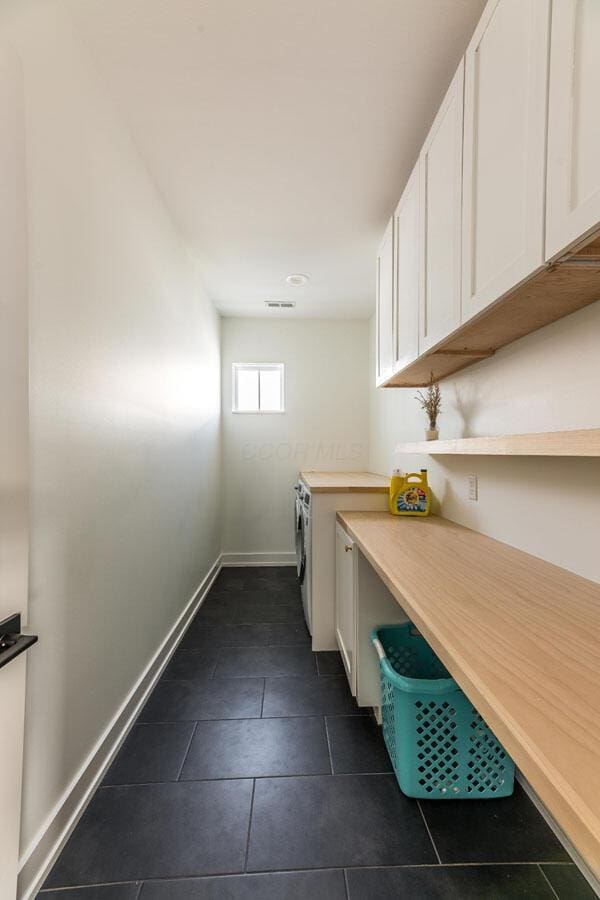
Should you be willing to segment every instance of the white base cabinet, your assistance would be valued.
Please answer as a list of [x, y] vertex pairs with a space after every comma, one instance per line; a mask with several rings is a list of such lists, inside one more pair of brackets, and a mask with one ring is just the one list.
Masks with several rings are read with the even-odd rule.
[[336, 526], [336, 582], [335, 627], [336, 641], [343, 660], [351, 691], [359, 706], [379, 709], [381, 702], [379, 663], [377, 654], [371, 642], [371, 631], [378, 626], [407, 622], [406, 615], [352, 539], [338, 522]]
[[374, 510], [383, 511], [387, 509], [388, 494], [379, 492], [358, 493], [354, 492], [334, 493], [325, 493], [313, 492], [311, 496], [311, 603], [312, 647], [313, 651], [332, 651], [338, 648], [335, 631], [336, 553], [336, 512], [347, 510]]
[[353, 696], [356, 696], [356, 664], [355, 660], [356, 644], [356, 562], [357, 552], [353, 541], [338, 523], [336, 527], [336, 583], [335, 616], [335, 632], [337, 644], [340, 651]]

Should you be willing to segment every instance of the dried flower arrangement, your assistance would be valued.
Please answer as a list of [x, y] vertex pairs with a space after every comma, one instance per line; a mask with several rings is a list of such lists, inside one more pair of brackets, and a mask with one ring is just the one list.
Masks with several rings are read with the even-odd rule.
[[416, 397], [421, 407], [427, 414], [429, 421], [429, 431], [427, 434], [428, 439], [433, 439], [437, 438], [437, 420], [441, 410], [441, 391], [439, 385], [435, 382], [433, 372], [431, 371], [429, 384], [425, 393], [418, 391]]

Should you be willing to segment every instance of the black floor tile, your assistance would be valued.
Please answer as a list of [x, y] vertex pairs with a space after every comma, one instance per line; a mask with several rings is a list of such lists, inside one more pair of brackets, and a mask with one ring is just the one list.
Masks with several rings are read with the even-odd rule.
[[203, 603], [190, 625], [191, 630], [202, 625], [233, 624], [246, 624], [277, 623], [288, 624], [303, 623], [304, 617], [301, 602], [284, 597], [276, 598], [270, 594], [259, 595], [253, 591], [246, 594], [230, 594], [209, 598]]
[[280, 647], [276, 646], [255, 648], [226, 648], [221, 650], [215, 672], [216, 677], [280, 676], [312, 677], [317, 675], [314, 656], [309, 647], [301, 646]]
[[300, 588], [298, 584], [280, 579], [270, 579], [262, 578], [255, 581], [253, 585], [253, 589], [259, 591], [263, 591], [275, 599], [280, 599], [284, 602], [297, 601], [301, 600]]
[[347, 873], [349, 893], [349, 900], [391, 900], [395, 898], [422, 900], [556, 900], [536, 865], [509, 865], [503, 866], [426, 867], [364, 869], [349, 869]]
[[343, 872], [339, 870], [324, 870], [320, 871], [215, 877], [180, 881], [145, 882], [140, 900], [308, 900], [346, 900], [346, 895]]
[[338, 651], [324, 651], [315, 653], [317, 661], [318, 675], [345, 675], [345, 671], [341, 655]]
[[403, 797], [392, 775], [351, 775], [333, 777], [322, 776], [293, 778], [260, 779], [256, 780], [247, 867], [249, 871], [350, 866], [436, 863], [435, 853], [416, 803]]
[[130, 883], [114, 885], [93, 886], [63, 890], [51, 891], [44, 891], [38, 894], [39, 900], [137, 900], [139, 890], [141, 886], [140, 882], [130, 882]]
[[334, 774], [351, 773], [386, 773], [392, 771], [392, 767], [383, 738], [381, 729], [372, 716], [327, 717], [327, 726]]
[[271, 604], [295, 606], [301, 604], [301, 596], [299, 592], [280, 582], [271, 586], [248, 590], [211, 591], [202, 605], [203, 607], [207, 606], [252, 604], [265, 605]]
[[263, 717], [286, 716], [337, 715], [356, 715], [371, 714], [358, 708], [350, 693], [346, 676], [329, 676], [320, 678], [274, 678], [266, 680], [263, 713]]
[[168, 724], [138, 724], [134, 725], [106, 775], [103, 783], [111, 785], [177, 781], [191, 740], [195, 725], [191, 722], [179, 722]]
[[220, 647], [265, 646], [270, 641], [271, 633], [270, 629], [275, 626], [263, 624], [208, 624], [192, 623], [179, 645], [180, 649], [204, 649], [210, 651]]
[[252, 793], [252, 781], [235, 781], [194, 782], [102, 788], [97, 792], [58, 860], [47, 881], [49, 887], [194, 875], [239, 872], [243, 870]]
[[219, 654], [219, 648], [214, 647], [209, 649], [196, 649], [178, 648], [161, 676], [163, 680], [190, 680], [210, 678], [214, 674]]
[[305, 620], [301, 604], [290, 604], [267, 602], [254, 602], [239, 601], [235, 609], [233, 623], [271, 623], [292, 624], [301, 623]]
[[311, 642], [311, 637], [304, 623], [296, 624], [273, 624], [253, 627], [264, 627], [269, 629], [268, 636], [268, 645], [281, 646], [304, 645], [310, 646]]
[[327, 774], [331, 772], [324, 720], [319, 718], [260, 719], [202, 722], [198, 724], [182, 774], [181, 779], [204, 779], [253, 777], [312, 774]]
[[272, 584], [265, 583], [264, 586], [253, 587], [251, 590], [247, 590], [234, 594], [238, 603], [269, 604], [299, 606], [301, 602], [300, 590], [289, 586], [282, 582], [275, 582]]
[[557, 864], [555, 865], [546, 865], [541, 867], [546, 877], [560, 900], [595, 900], [598, 896], [574, 864]]
[[244, 574], [246, 570], [236, 567], [230, 568], [222, 568], [213, 584], [211, 590], [217, 591], [233, 589], [234, 590], [242, 590], [244, 586], [245, 576]]
[[487, 800], [422, 801], [421, 805], [442, 861], [446, 863], [542, 862], [569, 861], [568, 855], [520, 786], [516, 783], [514, 796], [508, 798]]
[[236, 679], [224, 678], [203, 681], [160, 681], [139, 716], [139, 722], [168, 722], [219, 719], [260, 717], [264, 683], [262, 678]]
[[[342, 867], [347, 867], [349, 900], [401, 897], [434, 900], [593, 900], [595, 895], [518, 785], [514, 797], [497, 801], [421, 802], [431, 838], [417, 803], [401, 795], [380, 732], [370, 711], [355, 706], [338, 652], [311, 653], [294, 567], [244, 567], [223, 570], [181, 643], [49, 877], [39, 900], [301, 900], [343, 900], [347, 895]], [[455, 865], [438, 866], [432, 836], [443, 862]]]
[[201, 606], [195, 616], [190, 626], [217, 624], [232, 624], [236, 621], [235, 618], [238, 602], [236, 598], [228, 595], [228, 596], [208, 598]]

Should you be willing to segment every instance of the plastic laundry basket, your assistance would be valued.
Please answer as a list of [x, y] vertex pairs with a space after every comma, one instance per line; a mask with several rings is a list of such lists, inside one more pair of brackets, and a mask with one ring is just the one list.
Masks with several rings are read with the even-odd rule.
[[479, 799], [504, 797], [512, 794], [514, 785], [514, 764], [476, 710], [412, 623], [400, 625], [383, 626], [371, 632], [371, 639], [379, 655], [381, 679], [381, 703], [384, 738], [400, 788], [409, 797], [433, 799]]

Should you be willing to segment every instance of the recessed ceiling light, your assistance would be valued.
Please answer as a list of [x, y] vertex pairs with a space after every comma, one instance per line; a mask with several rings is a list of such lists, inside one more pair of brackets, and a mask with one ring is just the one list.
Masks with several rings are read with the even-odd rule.
[[303, 285], [309, 280], [309, 276], [305, 274], [297, 273], [293, 273], [288, 275], [286, 279], [287, 283], [293, 286], [298, 286]]

